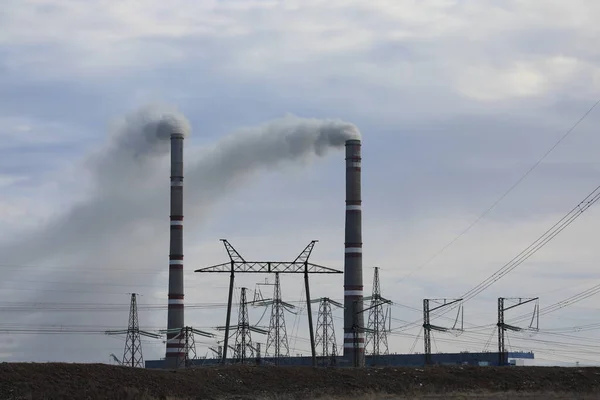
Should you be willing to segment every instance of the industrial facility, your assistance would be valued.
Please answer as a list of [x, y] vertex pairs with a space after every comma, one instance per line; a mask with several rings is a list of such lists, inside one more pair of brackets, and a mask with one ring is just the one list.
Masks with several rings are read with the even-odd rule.
[[[460, 365], [483, 366], [498, 366], [498, 357], [496, 353], [465, 353], [441, 353], [431, 355], [433, 361], [432, 365]], [[402, 367], [417, 367], [425, 365], [425, 359], [423, 354], [389, 354], [376, 356], [368, 355], [364, 357], [366, 367], [383, 367], [387, 366]], [[255, 364], [260, 365], [312, 366], [312, 357], [296, 356], [298, 357], [289, 357], [278, 360], [270, 357], [250, 360]], [[508, 352], [507, 355], [509, 361], [507, 365], [523, 365], [523, 360], [533, 360], [535, 355], [531, 352]], [[214, 366], [222, 363], [222, 360], [218, 358], [200, 358], [192, 361], [189, 366]], [[345, 361], [343, 357], [337, 357], [332, 365], [330, 358], [324, 359], [320, 359], [318, 365], [323, 365], [344, 367], [350, 367], [351, 365], [344, 364]], [[158, 369], [165, 368], [165, 360], [147, 360], [144, 368]], [[228, 359], [227, 362], [233, 364], [240, 361], [234, 359]]]
[[[431, 349], [431, 331], [462, 331], [463, 325], [456, 326], [462, 310], [462, 299], [423, 299], [423, 327], [424, 353], [398, 354], [390, 352], [387, 336], [391, 314], [388, 306], [393, 303], [381, 294], [379, 268], [374, 269], [372, 294], [366, 298], [363, 293], [361, 165], [361, 140], [355, 137], [345, 141], [346, 178], [344, 264], [343, 271], [312, 263], [310, 259], [316, 240], [311, 241], [295, 259], [286, 261], [247, 260], [225, 239], [221, 239], [229, 257], [227, 262], [198, 269], [196, 273], [224, 273], [229, 275], [228, 299], [223, 325], [213, 328], [224, 333], [221, 340], [217, 340], [218, 345], [211, 349], [212, 357], [197, 357], [194, 337], [198, 336], [216, 339], [216, 334], [199, 330], [185, 325], [184, 312], [183, 197], [183, 150], [184, 134], [174, 130], [170, 135], [171, 146], [170, 207], [170, 240], [167, 329], [160, 332], [166, 334], [165, 358], [158, 360], [145, 360], [144, 367], [170, 369], [230, 363], [242, 363], [264, 365], [294, 365], [343, 367], [446, 365], [522, 365], [525, 359], [534, 360], [533, 352], [508, 352], [504, 346], [505, 331], [521, 329], [503, 322], [504, 311], [538, 299], [519, 299], [518, 304], [504, 308], [504, 299], [499, 299], [498, 352], [433, 353]], [[286, 274], [302, 274], [304, 282], [305, 303], [310, 343], [310, 354], [291, 355], [285, 323], [285, 312], [292, 310], [295, 306], [284, 301], [281, 295], [280, 276]], [[232, 322], [233, 301], [236, 275], [248, 273], [274, 275], [273, 298], [248, 299], [246, 287], [240, 290], [237, 321]], [[122, 365], [142, 366], [141, 347], [141, 336], [156, 337], [150, 332], [141, 331], [138, 324], [135, 294], [133, 293], [130, 314], [130, 325], [127, 330], [106, 333], [127, 334], [126, 345]], [[343, 274], [343, 303], [334, 300], [336, 293], [331, 297], [311, 299], [310, 278], [318, 278], [322, 274]], [[271, 311], [269, 327], [251, 325], [248, 315], [248, 305], [270, 307]], [[457, 306], [459, 311], [453, 328], [432, 325], [432, 318]], [[343, 309], [343, 343], [337, 344], [332, 309]], [[252, 339], [252, 333], [266, 336], [266, 346]], [[313, 322], [313, 306], [318, 308], [318, 320]]]

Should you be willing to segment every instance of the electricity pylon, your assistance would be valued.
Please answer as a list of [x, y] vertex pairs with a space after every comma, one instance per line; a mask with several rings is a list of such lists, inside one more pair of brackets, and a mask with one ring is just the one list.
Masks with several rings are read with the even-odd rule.
[[[236, 337], [234, 347], [231, 347], [233, 351], [233, 355], [236, 362], [245, 363], [255, 357], [256, 353], [256, 349], [252, 342], [251, 336], [251, 332], [262, 334], [267, 334], [267, 331], [250, 325], [248, 314], [247, 289], [248, 288], [242, 287], [241, 290], [239, 311], [238, 318], [238, 322], [235, 333]], [[228, 327], [219, 327], [216, 329], [228, 332]], [[220, 351], [223, 348], [219, 348]]]
[[238, 320], [238, 327], [235, 344], [236, 353], [235, 357], [237, 361], [244, 363], [246, 360], [254, 357], [254, 351], [251, 338], [246, 295], [246, 288], [241, 288], [241, 296]]
[[294, 308], [294, 306], [288, 303], [282, 302], [279, 273], [275, 273], [275, 281], [273, 298], [271, 302], [266, 302], [262, 304], [271, 303], [272, 308], [268, 334], [265, 352], [266, 355], [272, 355], [275, 359], [275, 363], [278, 364], [280, 357], [289, 357], [289, 348], [286, 328], [284, 310], [289, 310]]
[[227, 311], [226, 316], [225, 335], [222, 358], [224, 363], [227, 358], [228, 344], [233, 291], [235, 276], [236, 273], [281, 273], [304, 274], [304, 279], [309, 333], [311, 349], [312, 364], [316, 367], [316, 357], [314, 335], [314, 331], [312, 319], [309, 278], [309, 274], [341, 274], [344, 272], [309, 262], [312, 251], [317, 241], [313, 240], [293, 261], [246, 261], [233, 247], [227, 240], [222, 239], [231, 261], [208, 267], [199, 269], [194, 272], [211, 273], [229, 273], [230, 279]]
[[337, 351], [333, 317], [331, 305], [343, 308], [342, 304], [326, 297], [311, 301], [320, 303], [316, 330], [315, 341], [316, 349], [319, 351], [322, 358], [322, 366], [332, 366], [336, 364]]
[[170, 339], [179, 343], [178, 353], [184, 353], [184, 357], [180, 361], [176, 368], [186, 367], [185, 368], [192, 366], [193, 360], [197, 359], [197, 356], [195, 344], [195, 335], [211, 338], [215, 338], [214, 334], [198, 330], [192, 327], [187, 326], [180, 329], [177, 328], [169, 330], [161, 330], [160, 333], [166, 334], [173, 333], [177, 334]]
[[382, 297], [381, 292], [379, 274], [379, 267], [374, 267], [374, 274], [372, 295], [364, 300], [370, 300], [368, 323], [366, 331], [366, 335], [365, 352], [375, 357], [381, 354], [389, 354], [387, 336], [387, 332], [388, 328], [386, 326], [390, 320], [389, 314], [390, 310], [389, 306], [384, 310], [384, 306], [389, 305], [391, 301]]
[[106, 335], [117, 335], [126, 334], [126, 339], [124, 353], [121, 365], [135, 367], [143, 367], [143, 358], [141, 342], [141, 336], [159, 339], [160, 335], [140, 330], [137, 309], [136, 293], [132, 293], [131, 296], [129, 318], [128, 328], [124, 330], [105, 331]]

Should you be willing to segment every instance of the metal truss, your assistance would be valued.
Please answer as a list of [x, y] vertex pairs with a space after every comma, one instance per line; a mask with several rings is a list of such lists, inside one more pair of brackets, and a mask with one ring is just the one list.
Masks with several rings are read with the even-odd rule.
[[222, 358], [222, 362], [225, 363], [227, 356], [231, 313], [235, 273], [285, 273], [304, 274], [307, 309], [313, 366], [316, 366], [316, 356], [310, 297], [309, 274], [342, 274], [344, 271], [337, 270], [308, 262], [317, 241], [313, 239], [294, 260], [289, 262], [283, 261], [246, 261], [232, 245], [225, 239], [221, 239], [230, 258], [229, 262], [199, 269], [194, 271], [201, 273], [230, 273], [230, 280], [227, 313], [226, 320], [224, 341]]
[[233, 247], [226, 239], [220, 239], [224, 244], [230, 258], [230, 262], [223, 263], [212, 266], [199, 269], [194, 272], [215, 273], [224, 273], [231, 272], [233, 267], [234, 272], [245, 273], [307, 273], [338, 274], [344, 272], [320, 265], [307, 262], [317, 241], [312, 241], [294, 261], [246, 261]]

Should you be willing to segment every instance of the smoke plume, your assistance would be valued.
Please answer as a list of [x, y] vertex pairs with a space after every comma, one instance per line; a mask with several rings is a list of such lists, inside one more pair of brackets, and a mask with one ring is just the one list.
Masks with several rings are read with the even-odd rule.
[[[49, 268], [35, 278], [39, 281], [48, 282], [35, 297], [36, 302], [72, 302], [73, 298], [69, 291], [78, 286], [69, 282], [86, 282], [101, 285], [122, 285], [124, 294], [129, 283], [152, 285], [152, 274], [135, 277], [115, 272], [119, 269], [147, 267], [149, 272], [166, 271], [168, 255], [168, 216], [170, 133], [174, 130], [186, 134], [191, 130], [186, 118], [176, 111], [153, 106], [145, 108], [127, 116], [115, 124], [104, 148], [88, 156], [84, 164], [93, 186], [87, 199], [74, 205], [52, 222], [36, 232], [0, 247], [4, 260], [17, 265], [62, 265], [60, 271]], [[331, 150], [342, 148], [346, 140], [359, 137], [358, 129], [354, 125], [338, 120], [309, 119], [288, 115], [253, 128], [244, 129], [226, 137], [211, 147], [194, 149], [187, 139], [184, 172], [184, 212], [186, 224], [197, 229], [212, 206], [263, 170], [270, 170], [286, 164], [302, 164], [316, 157], [324, 156]], [[71, 315], [57, 315], [26, 316], [40, 324], [55, 322], [62, 317], [64, 324]], [[95, 316], [80, 315], [77, 323], [100, 323]], [[88, 270], [104, 270], [100, 282], [86, 274]], [[99, 292], [97, 299], [106, 299], [105, 293]], [[25, 271], [12, 278], [24, 279]]]
[[[10, 245], [13, 250], [3, 249], [4, 254], [19, 253], [18, 264], [54, 259], [59, 255], [92, 254], [99, 251], [103, 254], [122, 244], [121, 234], [131, 235], [139, 228], [149, 228], [153, 231], [164, 230], [164, 221], [168, 214], [168, 156], [170, 149], [170, 133], [174, 130], [188, 134], [190, 127], [184, 116], [174, 111], [165, 111], [152, 105], [130, 115], [117, 123], [105, 148], [89, 157], [86, 163], [94, 186], [91, 198], [73, 208], [43, 229], [26, 239]], [[349, 138], [360, 137], [357, 128], [351, 124], [335, 120], [306, 119], [289, 115], [254, 128], [245, 129], [224, 138], [213, 147], [189, 152], [196, 156], [186, 156], [184, 171], [185, 220], [196, 224], [198, 216], [219, 200], [219, 196], [239, 185], [262, 169], [275, 167], [281, 164], [306, 161], [315, 156], [325, 156], [329, 150], [342, 147]], [[26, 246], [28, 251], [15, 251]]]

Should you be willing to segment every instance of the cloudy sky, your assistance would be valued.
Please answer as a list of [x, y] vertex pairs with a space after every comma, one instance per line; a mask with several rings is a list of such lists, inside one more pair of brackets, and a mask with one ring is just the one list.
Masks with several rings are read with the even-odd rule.
[[[228, 134], [292, 114], [307, 118], [335, 118], [356, 124], [363, 135], [364, 288], [369, 292], [373, 266], [381, 267], [383, 295], [393, 300], [391, 328], [420, 320], [422, 298], [457, 298], [504, 265], [597, 187], [600, 110], [593, 110], [553, 152], [483, 219], [440, 254], [432, 259], [520, 179], [598, 100], [600, 85], [597, 17], [600, 5], [590, 0], [555, 1], [537, 0], [319, 1], [254, 0], [145, 2], [127, 1], [5, 0], [0, 3], [0, 260], [0, 359], [108, 362], [110, 352], [122, 356], [123, 340], [94, 333], [127, 326], [129, 292], [141, 293], [139, 304], [156, 307], [139, 311], [141, 325], [149, 330], [165, 328], [168, 240], [168, 165], [161, 161], [126, 179], [116, 169], [97, 160], [114, 142], [114, 133], [123, 117], [149, 104], [166, 104], [180, 110], [189, 120], [193, 131], [186, 143], [186, 161], [201, 163]], [[184, 206], [193, 213], [185, 225], [186, 282], [187, 324], [207, 330], [224, 322], [227, 276], [193, 274], [192, 270], [228, 260], [219, 238], [227, 238], [248, 259], [293, 259], [311, 239], [319, 239], [312, 261], [343, 269], [344, 179], [343, 152], [333, 150], [324, 156], [260, 168], [219, 192], [212, 192], [226, 162], [207, 165]], [[600, 255], [594, 236], [600, 213], [593, 207], [539, 253], [465, 305], [465, 331], [460, 337], [438, 333], [433, 351], [484, 350], [496, 323], [496, 297], [539, 297], [542, 309], [600, 283], [596, 263]], [[533, 350], [541, 363], [599, 363], [600, 349], [589, 344], [596, 331], [575, 332], [577, 327], [593, 324], [598, 308], [593, 297], [540, 318], [540, 332], [512, 334], [511, 349]], [[308, 353], [305, 309], [287, 319], [292, 353]], [[410, 352], [420, 327], [396, 329], [390, 339], [390, 352]], [[314, 277], [312, 295], [342, 299], [342, 279]], [[301, 279], [283, 277], [284, 299], [298, 303], [303, 297]], [[162, 357], [163, 343], [144, 342], [144, 358]], [[128, 224], [125, 213], [139, 206], [151, 215]], [[249, 146], [242, 161], [259, 163], [266, 155]], [[235, 284], [253, 289], [262, 276], [243, 276]], [[94, 201], [98, 206], [86, 220], [74, 211]], [[258, 321], [263, 310], [252, 309], [250, 317]], [[61, 328], [70, 334], [41, 333]], [[102, 181], [115, 181], [105, 193]], [[197, 350], [203, 356], [208, 350], [203, 343]], [[421, 338], [412, 351], [422, 351]], [[436, 324], [454, 324], [440, 317]], [[534, 311], [526, 307], [514, 316]]]

